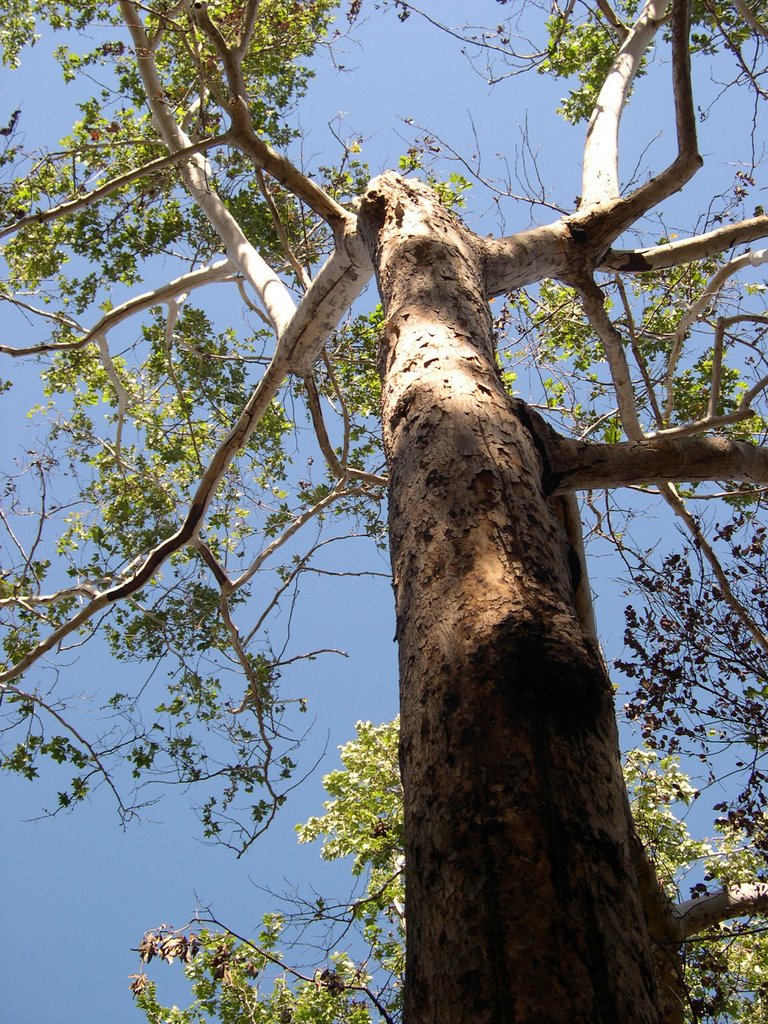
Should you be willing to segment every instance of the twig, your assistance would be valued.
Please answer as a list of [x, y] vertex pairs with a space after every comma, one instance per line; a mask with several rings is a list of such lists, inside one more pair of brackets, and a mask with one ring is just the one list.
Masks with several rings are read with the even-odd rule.
[[300, 514], [270, 544], [266, 545], [244, 573], [223, 588], [225, 593], [231, 593], [245, 585], [261, 567], [268, 558], [281, 547], [307, 523], [342, 498], [354, 496], [365, 493], [364, 489], [359, 487], [347, 488], [344, 480], [340, 480], [332, 491], [313, 506]]
[[659, 485], [660, 492], [677, 516], [682, 520], [697, 546], [710, 565], [717, 580], [724, 599], [764, 653], [768, 655], [768, 639], [758, 625], [743, 603], [738, 600], [733, 591], [718, 558], [695, 519], [687, 510], [674, 485], [662, 481]]

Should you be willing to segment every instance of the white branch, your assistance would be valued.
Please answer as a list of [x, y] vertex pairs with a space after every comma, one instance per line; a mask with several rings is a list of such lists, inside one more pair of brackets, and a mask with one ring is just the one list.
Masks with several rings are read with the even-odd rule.
[[99, 352], [102, 364], [111, 383], [117, 400], [117, 422], [114, 449], [114, 455], [117, 462], [121, 462], [120, 456], [123, 427], [129, 404], [129, 396], [120, 379], [110, 354], [106, 335], [103, 331], [96, 334], [94, 339]]
[[114, 327], [139, 312], [161, 304], [170, 302], [180, 295], [210, 283], [234, 280], [234, 269], [228, 258], [224, 259], [183, 275], [153, 290], [130, 299], [115, 307], [107, 313], [82, 337], [72, 342], [46, 343], [22, 348], [0, 345], [0, 353], [15, 356], [36, 355], [51, 352], [72, 350], [81, 348], [105, 334]]
[[673, 378], [684, 344], [685, 336], [689, 329], [713, 303], [726, 281], [740, 270], [747, 266], [755, 267], [768, 262], [768, 249], [762, 249], [741, 254], [719, 268], [709, 281], [698, 299], [682, 317], [678, 324], [666, 371], [666, 385], [667, 395], [665, 413], [666, 422], [670, 421], [674, 407]]
[[747, 244], [768, 236], [768, 215], [761, 215], [734, 224], [730, 224], [700, 235], [638, 250], [609, 250], [602, 259], [598, 269], [640, 273], [677, 266], [716, 255], [738, 244]]
[[226, 135], [214, 138], [206, 139], [190, 145], [189, 149], [172, 153], [110, 180], [87, 193], [62, 202], [49, 209], [24, 216], [0, 230], [0, 239], [14, 233], [31, 224], [39, 224], [78, 212], [136, 181], [144, 177], [159, 173], [196, 153], [200, 153], [219, 145], [224, 145], [228, 140]]
[[54, 593], [43, 595], [29, 595], [9, 597], [0, 599], [0, 607], [22, 607], [31, 611], [37, 606], [43, 606], [56, 603], [73, 596], [87, 596], [92, 598], [99, 593], [98, 588], [91, 584], [85, 582], [81, 583]]
[[582, 300], [583, 309], [589, 321], [601, 340], [609, 367], [618, 405], [623, 428], [628, 438], [633, 441], [643, 440], [644, 434], [639, 419], [622, 337], [612, 323], [605, 309], [603, 292], [591, 279], [580, 282], [576, 285]]
[[649, 432], [646, 436], [647, 441], [657, 438], [668, 439], [682, 437], [687, 437], [717, 430], [749, 419], [755, 415], [754, 411], [746, 400], [749, 396], [753, 397], [768, 385], [768, 379], [764, 379], [760, 384], [744, 395], [738, 409], [730, 413], [714, 416], [708, 416], [702, 419], [657, 431]]
[[[278, 335], [282, 333], [295, 311], [295, 304], [287, 287], [247, 239], [239, 224], [211, 186], [212, 171], [205, 155], [195, 154], [178, 168], [186, 188], [220, 238], [227, 254], [233, 263], [259, 295]], [[139, 71], [156, 130], [171, 153], [190, 147], [191, 141], [170, 113], [163, 86], [156, 68], [151, 45], [134, 4], [129, 0], [120, 0], [119, 6], [134, 43]]]
[[690, 899], [673, 908], [681, 940], [695, 935], [712, 926], [735, 918], [768, 913], [768, 884], [763, 883], [746, 884], [732, 885], [723, 890]]
[[755, 15], [745, 0], [733, 0], [734, 6], [744, 20], [750, 27], [754, 33], [763, 36], [763, 38], [768, 39], [768, 29]]
[[583, 161], [582, 190], [582, 205], [607, 202], [619, 196], [618, 161], [618, 141], [620, 120], [634, 79], [640, 67], [644, 54], [662, 23], [670, 0], [647, 0], [639, 17], [623, 43], [598, 95], [587, 132]]
[[354, 229], [346, 229], [337, 240], [336, 248], [317, 274], [286, 329], [279, 339], [275, 358], [282, 358], [293, 373], [304, 378], [318, 358], [328, 338], [337, 327], [340, 320], [365, 287], [373, 274], [373, 267], [368, 252]]

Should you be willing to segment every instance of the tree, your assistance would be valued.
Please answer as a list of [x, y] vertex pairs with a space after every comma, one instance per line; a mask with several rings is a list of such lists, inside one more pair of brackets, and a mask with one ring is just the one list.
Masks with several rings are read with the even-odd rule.
[[[45, 359], [47, 435], [7, 484], [8, 506], [23, 521], [33, 494], [39, 506], [34, 531], [4, 519], [12, 559], [3, 578], [7, 664], [0, 678], [20, 737], [5, 765], [31, 777], [45, 755], [76, 770], [58, 803], [75, 804], [100, 775], [129, 815], [110, 763], [122, 755], [137, 780], [154, 771], [209, 787], [201, 809], [206, 833], [244, 849], [274, 818], [296, 764], [281, 719], [289, 709], [276, 684], [291, 655], [272, 649], [237, 621], [258, 572], [306, 523], [342, 513], [376, 539], [382, 535], [376, 504], [385, 483], [399, 645], [408, 937], [404, 1015], [408, 1021], [674, 1021], [683, 1013], [677, 953], [694, 918], [668, 904], [636, 839], [619, 764], [614, 696], [594, 628], [576, 492], [652, 484], [688, 531], [732, 623], [732, 670], [751, 701], [761, 700], [766, 639], [761, 605], [744, 591], [741, 569], [728, 570], [676, 484], [726, 480], [726, 497], [745, 503], [745, 526], [756, 524], [768, 465], [763, 448], [762, 291], [732, 288], [738, 271], [764, 261], [764, 252], [739, 251], [768, 232], [762, 208], [745, 213], [756, 157], [740, 170], [734, 190], [699, 205], [699, 222], [684, 237], [631, 246], [632, 234], [693, 180], [701, 165], [690, 60], [735, 59], [735, 83], [762, 99], [763, 8], [675, 3], [526, 12], [544, 41], [524, 57], [513, 49], [513, 17], [466, 40], [480, 52], [576, 81], [562, 112], [585, 129], [582, 192], [574, 207], [515, 234], [481, 238], [456, 216], [466, 178], [369, 177], [349, 144], [336, 167], [305, 173], [285, 155], [292, 138], [286, 115], [307, 84], [301, 59], [321, 44], [334, 9], [329, 0], [134, 5], [15, 4], [2, 30], [7, 62], [17, 61], [38, 17], [65, 31], [98, 25], [104, 40], [89, 54], [59, 51], [66, 77], [94, 67], [109, 83], [87, 99], [63, 149], [28, 162], [14, 113], [5, 130], [7, 279], [2, 297], [51, 330], [48, 339], [1, 352]], [[178, 659], [167, 697], [148, 714], [135, 693], [110, 696], [122, 730], [91, 738], [51, 693], [20, 681], [45, 660], [99, 631], [121, 659]], [[620, 188], [618, 130], [633, 82], [670, 61], [676, 148], [667, 166]], [[537, 365], [561, 361], [538, 405], [511, 394], [503, 340], [515, 331], [540, 337]], [[235, 285], [260, 326], [245, 337], [218, 331], [187, 299], [205, 285]], [[325, 480], [291, 473], [286, 449], [288, 396], [305, 405], [328, 471]], [[750, 782], [727, 812], [761, 832], [763, 735], [748, 729], [739, 734]], [[154, 256], [173, 252], [187, 264], [173, 279], [114, 305], [112, 295], [158, 271]], [[282, 565], [266, 615], [310, 567], [318, 545]], [[344, 318], [374, 274], [384, 310]], [[221, 681], [228, 663], [246, 679], [245, 697], [233, 702]], [[260, 789], [246, 823], [232, 821], [236, 797]], [[670, 672], [658, 701], [680, 719]], [[722, 900], [725, 918], [755, 899], [738, 892]], [[380, 376], [384, 468], [372, 415], [377, 399]], [[258, 385], [248, 389], [248, 362], [266, 364]], [[142, 317], [140, 336], [119, 334], [131, 317]], [[425, 158], [414, 148], [400, 170], [415, 170]], [[507, 303], [494, 321], [490, 302], [504, 295]], [[621, 551], [632, 561], [628, 542], [610, 530]], [[401, 21], [417, 9], [395, 0]], [[107, 407], [109, 432], [96, 422]]]
[[[157, 998], [157, 987], [143, 968], [132, 978], [138, 1004], [150, 1022], [173, 1020], [173, 1024], [192, 1024], [210, 1017], [225, 1024], [289, 1019], [303, 1021], [397, 1019], [401, 1006], [404, 959], [403, 818], [398, 759], [398, 721], [378, 726], [358, 721], [356, 738], [341, 748], [342, 767], [323, 778], [328, 797], [321, 816], [313, 817], [297, 829], [300, 843], [320, 841], [322, 857], [329, 860], [352, 857], [352, 872], [361, 883], [350, 902], [293, 896], [283, 914], [268, 914], [259, 937], [243, 939], [217, 927], [190, 933], [166, 930], [146, 934], [139, 947], [141, 959], [184, 960], [195, 999], [185, 1010], [167, 1008]], [[759, 1024], [765, 1013], [764, 978], [768, 945], [760, 920], [768, 898], [764, 890], [747, 908], [748, 882], [760, 869], [760, 856], [753, 851], [748, 837], [722, 825], [713, 841], [693, 840], [683, 818], [698, 794], [676, 760], [639, 747], [628, 754], [623, 765], [638, 837], [652, 854], [662, 889], [677, 901], [689, 874], [702, 868], [732, 899], [741, 894], [743, 914], [757, 915], [759, 921], [720, 920], [721, 895], [699, 898], [706, 886], [697, 884], [698, 896], [683, 905], [684, 913], [711, 915], [708, 927], [700, 918], [682, 964], [688, 1021], [740, 1020], [745, 1024]], [[307, 975], [287, 965], [276, 944], [284, 948], [292, 927], [303, 933], [321, 920], [340, 943], [324, 968]], [[362, 963], [350, 955], [349, 929], [361, 932]], [[330, 936], [324, 936], [323, 947], [334, 948]]]

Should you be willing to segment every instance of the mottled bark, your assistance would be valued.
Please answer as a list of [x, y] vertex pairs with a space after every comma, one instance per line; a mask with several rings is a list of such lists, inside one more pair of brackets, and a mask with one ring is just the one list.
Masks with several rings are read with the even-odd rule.
[[390, 470], [390, 526], [401, 678], [401, 766], [405, 790], [407, 901], [406, 1024], [620, 1024], [657, 1024], [659, 1018], [648, 935], [631, 856], [631, 826], [619, 762], [611, 688], [595, 643], [581, 625], [574, 605], [578, 568], [562, 525], [544, 497], [542, 459], [525, 404], [509, 400], [496, 373], [481, 243], [439, 206], [425, 187], [388, 175], [372, 183], [360, 209], [361, 231], [371, 250], [388, 318], [381, 350], [384, 434]]
[[700, 437], [650, 437], [643, 441], [608, 444], [593, 443], [560, 438], [541, 421], [539, 436], [546, 453], [547, 466], [545, 488], [549, 494], [568, 493], [579, 490], [650, 484], [662, 481], [691, 483], [718, 480], [739, 481], [756, 485], [768, 485], [768, 451], [749, 443], [720, 436]]

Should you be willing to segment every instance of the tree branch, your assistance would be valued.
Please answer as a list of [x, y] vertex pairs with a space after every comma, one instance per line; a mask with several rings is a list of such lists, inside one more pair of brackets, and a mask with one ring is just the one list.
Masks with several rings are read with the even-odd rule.
[[552, 431], [544, 440], [547, 452], [548, 470], [545, 481], [546, 494], [561, 494], [569, 491], [651, 484], [660, 480], [693, 483], [715, 480], [733, 480], [759, 485], [768, 484], [768, 450], [743, 441], [731, 440], [722, 436], [704, 437], [665, 437], [660, 435], [642, 440], [611, 444], [599, 444], [559, 437]]
[[[746, 266], [758, 266], [768, 261], [768, 248], [745, 253], [731, 260], [721, 267], [710, 279], [699, 297], [681, 318], [677, 326], [667, 365], [665, 379], [667, 395], [665, 410], [665, 421], [669, 424], [674, 409], [673, 378], [683, 347], [686, 335], [689, 329], [709, 306], [713, 304], [722, 287], [728, 279]], [[713, 395], [719, 386], [719, 381], [715, 380], [713, 371]], [[709, 414], [713, 416], [716, 403], [710, 401]]]
[[636, 364], [642, 377], [647, 397], [651, 407], [657, 427], [662, 427], [663, 419], [653, 382], [650, 375], [646, 361], [640, 347], [636, 326], [632, 309], [623, 280], [619, 274], [614, 274], [614, 282], [622, 302], [630, 347]]
[[[221, 240], [228, 256], [259, 295], [278, 335], [282, 332], [295, 311], [295, 304], [287, 287], [248, 240], [237, 221], [211, 186], [212, 172], [207, 160], [200, 154], [196, 154], [180, 166], [180, 177], [192, 198], [207, 218]], [[190, 147], [191, 141], [171, 115], [163, 86], [156, 68], [151, 45], [137, 11], [135, 3], [130, 0], [119, 0], [119, 6], [135, 47], [138, 68], [156, 131], [171, 153]]]
[[725, 889], [694, 898], [673, 907], [673, 913], [677, 921], [677, 926], [681, 940], [697, 934], [712, 926], [735, 918], [768, 913], [768, 884], [763, 882], [749, 884], [745, 883], [729, 886]]
[[611, 374], [623, 428], [629, 439], [633, 441], [640, 441], [644, 435], [639, 419], [622, 337], [613, 325], [605, 309], [603, 293], [592, 278], [586, 277], [579, 281], [573, 281], [580, 295], [585, 314], [601, 340]]
[[596, 0], [597, 6], [612, 28], [618, 37], [622, 44], [627, 38], [631, 31], [618, 17], [616, 13], [606, 0]]
[[277, 236], [287, 260], [296, 275], [298, 281], [305, 292], [309, 289], [312, 280], [306, 269], [302, 266], [292, 248], [285, 228], [273, 197], [262, 172], [260, 168], [256, 168], [256, 174], [257, 182], [270, 212]]
[[243, 11], [241, 34], [239, 41], [233, 52], [236, 59], [240, 59], [244, 56], [251, 41], [254, 31], [261, 0], [248, 0]]
[[594, 255], [595, 265], [602, 265], [605, 251], [612, 240], [651, 209], [682, 188], [692, 177], [703, 163], [697, 147], [696, 120], [691, 83], [689, 35], [690, 21], [690, 0], [673, 0], [672, 21], [672, 65], [678, 152], [671, 164], [629, 195], [600, 203], [598, 197], [593, 197], [594, 202], [566, 219], [572, 234], [583, 237], [589, 245], [589, 250], [583, 249], [579, 263], [584, 266], [584, 258]]
[[359, 487], [348, 488], [342, 479], [329, 493], [313, 506], [305, 510], [300, 514], [269, 544], [265, 546], [246, 571], [241, 574], [238, 578], [222, 585], [222, 592], [226, 595], [233, 593], [248, 582], [267, 560], [308, 522], [319, 515], [336, 502], [345, 497], [353, 496], [365, 493], [363, 489]]
[[87, 207], [139, 179], [159, 173], [169, 167], [177, 165], [182, 161], [219, 145], [226, 145], [231, 139], [225, 134], [197, 142], [146, 164], [141, 167], [111, 179], [100, 186], [76, 198], [65, 201], [47, 210], [27, 215], [0, 230], [0, 238], [10, 235], [31, 224], [39, 224], [74, 213]]
[[646, 51], [663, 23], [669, 0], [647, 0], [640, 15], [622, 44], [599, 92], [587, 130], [583, 159], [582, 190], [582, 203], [586, 205], [609, 202], [619, 196], [618, 161], [618, 140], [621, 117], [634, 80]]
[[567, 226], [560, 221], [525, 230], [512, 235], [499, 238], [476, 239], [477, 244], [481, 245], [484, 253], [486, 266], [486, 297], [493, 298], [537, 282], [546, 277], [562, 278], [568, 268], [571, 238]]
[[307, 399], [307, 403], [315, 433], [319, 446], [331, 473], [337, 479], [343, 479], [346, 474], [331, 444], [324, 421], [319, 394], [313, 377], [310, 373], [304, 379]]
[[[233, 142], [261, 168], [266, 171], [304, 202], [337, 231], [353, 219], [353, 215], [329, 196], [323, 189], [301, 172], [288, 160], [256, 135], [249, 110], [247, 91], [242, 71], [242, 61], [248, 41], [245, 32], [240, 44], [232, 50], [207, 12], [207, 3], [196, 2], [192, 5], [195, 23], [208, 38], [218, 54], [223, 66], [231, 94], [227, 109], [232, 120], [231, 135]], [[247, 11], [246, 20], [253, 26]]]
[[115, 307], [107, 313], [88, 331], [80, 338], [72, 342], [44, 343], [22, 348], [0, 345], [0, 353], [16, 357], [42, 354], [48, 352], [75, 350], [83, 347], [109, 331], [118, 324], [139, 312], [173, 300], [184, 294], [209, 283], [233, 279], [234, 268], [228, 259], [222, 259], [212, 264], [176, 278], [166, 284], [128, 300]]
[[70, 733], [86, 752], [88, 757], [94, 766], [93, 771], [100, 775], [111, 791], [115, 800], [121, 820], [125, 822], [135, 815], [136, 809], [132, 809], [126, 806], [109, 771], [94, 747], [77, 729], [54, 708], [36, 694], [20, 690], [15, 686], [9, 689], [22, 700], [31, 702], [52, 716], [66, 731]]
[[734, 6], [746, 23], [748, 24], [755, 34], [761, 35], [763, 38], [768, 39], [768, 27], [758, 19], [745, 0], [733, 0]]
[[600, 262], [599, 269], [629, 272], [643, 272], [664, 269], [716, 255], [739, 244], [745, 244], [768, 237], [768, 215], [762, 215], [719, 228], [701, 235], [636, 250], [619, 250], [609, 249]]
[[214, 454], [199, 483], [191, 504], [180, 527], [143, 557], [138, 567], [113, 587], [99, 593], [75, 615], [58, 627], [5, 671], [0, 672], [0, 687], [16, 678], [73, 632], [85, 625], [94, 615], [114, 602], [131, 596], [148, 583], [172, 554], [194, 540], [201, 526], [210, 503], [223, 476], [235, 455], [247, 442], [288, 372], [284, 362], [274, 358], [228, 435]]
[[373, 267], [368, 253], [353, 225], [338, 238], [335, 250], [316, 275], [289, 324], [280, 336], [276, 353], [285, 363], [291, 372], [299, 376], [306, 376], [342, 317], [361, 293], [372, 276]]
[[768, 654], [768, 638], [744, 603], [736, 596], [717, 555], [697, 521], [691, 514], [672, 483], [660, 483], [660, 492], [677, 516], [681, 519], [697, 547], [710, 566], [721, 590], [723, 600], [728, 604], [764, 654]]

